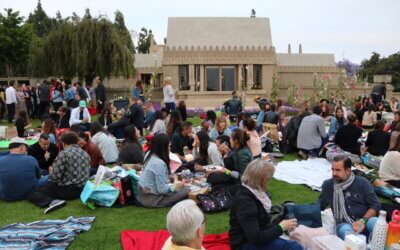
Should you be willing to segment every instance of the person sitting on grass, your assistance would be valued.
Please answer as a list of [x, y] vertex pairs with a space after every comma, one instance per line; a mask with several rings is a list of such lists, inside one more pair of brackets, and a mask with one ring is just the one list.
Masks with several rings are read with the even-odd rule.
[[34, 157], [26, 155], [28, 146], [25, 140], [19, 137], [15, 137], [10, 140], [9, 148], [10, 154], [0, 157], [0, 200], [9, 201], [25, 200], [28, 194], [37, 187], [40, 186], [45, 185], [47, 181], [47, 177], [40, 178], [40, 171], [38, 163]]
[[70, 126], [77, 124], [79, 124], [81, 128], [82, 131], [89, 131], [90, 126], [91, 118], [90, 114], [86, 106], [86, 102], [82, 100], [80, 101], [79, 102], [79, 107], [72, 109], [69, 124], [70, 122]]
[[360, 155], [360, 149], [361, 145], [358, 141], [362, 134], [362, 129], [361, 129], [356, 126], [356, 117], [353, 113], [349, 113], [347, 118], [349, 123], [339, 128], [336, 134], [335, 139], [335, 143], [342, 149], [353, 154]]
[[216, 119], [214, 128], [211, 129], [209, 133], [209, 136], [212, 141], [214, 141], [216, 140], [218, 136], [223, 135], [231, 136], [231, 132], [229, 128], [228, 127], [227, 120], [222, 117], [220, 117]]
[[218, 150], [218, 149], [215, 143], [211, 141], [206, 131], [198, 131], [194, 137], [194, 144], [193, 153], [194, 159], [198, 161], [199, 164], [203, 166], [208, 165], [224, 166], [223, 165], [223, 161], [222, 156]]
[[400, 111], [398, 111], [394, 113], [393, 121], [392, 122], [390, 126], [390, 132], [396, 131], [396, 129], [395, 129], [397, 124], [400, 124]]
[[49, 136], [50, 140], [51, 143], [56, 144], [55, 127], [55, 125], [52, 119], [47, 119], [42, 122], [41, 134], [47, 134]]
[[215, 111], [211, 110], [208, 110], [206, 113], [206, 117], [205, 121], [209, 124], [208, 129], [207, 131], [211, 130], [215, 125], [217, 117]]
[[347, 124], [347, 120], [344, 116], [344, 113], [342, 108], [337, 108], [335, 114], [335, 116], [330, 119], [330, 124], [328, 133], [329, 137], [334, 137], [340, 127]]
[[[395, 187], [400, 188], [400, 169], [399, 165], [400, 159], [400, 136], [398, 136], [394, 139], [396, 140], [389, 149], [389, 150], [384, 156], [381, 162], [379, 169], [379, 175], [382, 180], [386, 182]], [[400, 124], [398, 124], [397, 127], [400, 127]]]
[[383, 131], [385, 124], [384, 122], [380, 120], [374, 125], [374, 130], [368, 133], [368, 135], [367, 139], [365, 143], [366, 148], [369, 153], [376, 156], [383, 156], [388, 151], [390, 142], [390, 134], [387, 132]]
[[65, 107], [60, 107], [57, 112], [59, 118], [56, 124], [57, 128], [60, 129], [70, 128], [69, 120], [70, 120], [71, 111], [69, 108]]
[[345, 156], [337, 156], [333, 159], [332, 166], [332, 178], [325, 181], [322, 186], [322, 191], [319, 198], [319, 202], [321, 206], [321, 210], [323, 210], [329, 206], [332, 210], [335, 221], [337, 234], [343, 240], [348, 233], [354, 233], [356, 232], [366, 234], [372, 233], [381, 205], [372, 185], [365, 177], [355, 176], [351, 170], [352, 164], [351, 160]]
[[78, 144], [90, 157], [90, 164], [91, 168], [90, 170], [90, 174], [93, 175], [97, 172], [98, 167], [101, 165], [106, 165], [106, 163], [100, 150], [91, 140], [89, 135], [88, 132], [79, 131], [78, 134], [79, 139], [78, 140]]
[[19, 111], [18, 117], [16, 120], [15, 124], [17, 131], [18, 137], [24, 137], [26, 136], [25, 131], [31, 127], [31, 125], [29, 122], [28, 114], [27, 111], [23, 110]]
[[187, 198], [190, 191], [190, 188], [184, 186], [183, 182], [177, 181], [174, 183], [170, 183], [169, 175], [171, 174], [169, 163], [170, 165], [169, 152], [169, 139], [168, 135], [162, 133], [154, 136], [152, 140], [151, 148], [144, 161], [144, 169], [139, 178], [138, 186], [139, 192], [137, 199], [144, 207], [168, 207], [173, 205], [178, 202]]
[[90, 165], [90, 156], [78, 146], [78, 136], [72, 132], [68, 132], [61, 135], [61, 140], [64, 149], [58, 155], [49, 171], [49, 180], [48, 184], [29, 194], [28, 197], [29, 201], [41, 208], [48, 207], [44, 212], [45, 214], [66, 205], [65, 200], [71, 200], [79, 198], [84, 186], [89, 179]]
[[184, 149], [186, 146], [189, 151], [188, 153], [192, 152], [194, 139], [193, 138], [192, 123], [188, 122], [184, 122], [180, 124], [180, 126], [171, 137], [171, 152], [176, 154], [182, 161], [186, 161]]
[[121, 109], [116, 112], [116, 121], [108, 125], [107, 129], [115, 138], [119, 139], [123, 139], [124, 137], [124, 129], [131, 124], [130, 123], [129, 119], [125, 116], [125, 110], [123, 109]]
[[246, 132], [250, 137], [249, 142], [248, 140], [247, 145], [251, 151], [253, 156], [253, 158], [260, 158], [261, 156], [261, 141], [259, 136], [256, 130], [256, 123], [252, 118], [248, 118], [248, 119], [243, 120], [243, 123], [244, 129]]
[[100, 149], [104, 159], [105, 159], [106, 163], [109, 164], [117, 162], [118, 156], [119, 151], [118, 150], [115, 139], [109, 132], [105, 130], [99, 122], [95, 122], [91, 124], [90, 131], [92, 137], [91, 139], [94, 144]]
[[132, 124], [124, 129], [125, 136], [125, 140], [122, 143], [122, 144], [118, 157], [118, 162], [124, 164], [142, 164], [144, 159], [144, 155], [142, 147], [138, 139], [138, 133], [140, 137], [140, 135], [139, 131]]
[[268, 162], [260, 159], [256, 159], [249, 164], [244, 172], [242, 180], [242, 185], [238, 186], [237, 192], [234, 197], [229, 216], [229, 225], [230, 223], [229, 236], [230, 244], [232, 249], [254, 250], [269, 249], [273, 250], [278, 249], [288, 249], [292, 250], [303, 249], [301, 245], [294, 241], [290, 241], [279, 238], [284, 232], [294, 229], [297, 225], [297, 219], [284, 220], [276, 224], [272, 223], [271, 208], [271, 201], [266, 192], [269, 182], [274, 174], [275, 168]]
[[154, 113], [153, 120], [151, 121], [150, 128], [150, 134], [154, 135], [160, 133], [166, 133], [166, 126], [164, 121], [164, 117], [162, 111], [158, 110]]
[[368, 110], [364, 113], [362, 123], [362, 127], [365, 129], [372, 129], [374, 125], [377, 121], [377, 115], [375, 111], [375, 107], [373, 104], [369, 104], [368, 106]]
[[169, 119], [166, 124], [167, 134], [170, 136], [172, 136], [179, 128], [182, 122], [182, 120], [180, 112], [177, 110], [173, 111], [172, 111], [169, 117]]
[[171, 236], [167, 240], [161, 250], [175, 250], [179, 249], [186, 250], [206, 250], [202, 247], [202, 243], [205, 233], [205, 229], [206, 217], [193, 200], [185, 200], [179, 202], [173, 206], [167, 215], [167, 228]]
[[49, 135], [45, 134], [41, 134], [39, 138], [39, 141], [29, 147], [28, 152], [28, 154], [34, 157], [37, 161], [41, 170], [41, 175], [48, 175], [48, 172], [50, 165], [51, 167], [53, 163], [58, 154], [58, 150], [55, 144], [51, 143]]

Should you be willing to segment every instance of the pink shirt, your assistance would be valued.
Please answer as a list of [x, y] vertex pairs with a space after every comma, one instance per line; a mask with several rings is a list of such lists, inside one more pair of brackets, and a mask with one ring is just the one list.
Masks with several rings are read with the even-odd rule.
[[260, 138], [258, 134], [255, 130], [251, 131], [247, 131], [250, 137], [250, 139], [247, 143], [248, 146], [252, 153], [253, 157], [257, 156], [261, 154], [261, 142]]

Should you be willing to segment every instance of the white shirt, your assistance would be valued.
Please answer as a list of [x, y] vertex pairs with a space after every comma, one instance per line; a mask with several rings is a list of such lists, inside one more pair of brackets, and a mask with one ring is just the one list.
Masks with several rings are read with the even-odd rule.
[[[69, 122], [70, 126], [74, 125], [75, 124], [80, 124], [81, 122], [80, 118], [79, 120], [80, 112], [80, 107], [79, 107], [72, 109], [71, 114], [71, 116]], [[87, 118], [90, 124], [91, 118], [90, 114], [87, 108], [84, 108], [83, 113], [83, 118]]]
[[106, 163], [110, 163], [117, 162], [119, 153], [115, 140], [115, 138], [102, 132], [97, 132], [92, 138], [92, 142], [98, 146], [106, 162]]
[[10, 86], [8, 87], [7, 87], [5, 91], [6, 99], [6, 104], [8, 104], [17, 103], [16, 92], [14, 88], [15, 87]]
[[175, 102], [175, 92], [172, 87], [171, 85], [168, 85], [164, 87], [163, 90], [164, 99], [164, 103], [170, 103]]
[[166, 133], [166, 126], [163, 120], [159, 119], [157, 119], [151, 131], [151, 134]]

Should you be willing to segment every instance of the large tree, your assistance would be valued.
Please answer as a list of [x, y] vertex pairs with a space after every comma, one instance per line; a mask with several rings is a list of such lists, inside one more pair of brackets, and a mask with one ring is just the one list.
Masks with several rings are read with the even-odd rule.
[[128, 47], [132, 53], [135, 53], [135, 50], [131, 35], [125, 24], [124, 16], [123, 13], [118, 10], [115, 13], [115, 17], [114, 24], [119, 32], [120, 32], [122, 37], [124, 38], [126, 43]]
[[150, 52], [149, 49], [150, 49], [151, 41], [153, 35], [151, 30], [148, 31], [146, 28], [142, 27], [140, 34], [139, 32], [138, 48], [137, 46], [138, 53], [146, 54]]
[[40, 37], [42, 37], [49, 33], [54, 25], [55, 25], [55, 22], [50, 18], [48, 16], [42, 7], [40, 0], [39, 0], [36, 9], [31, 13], [29, 15], [27, 22], [28, 23], [32, 24], [34, 30], [36, 35]]
[[106, 77], [117, 76], [133, 76], [135, 72], [133, 65], [134, 60], [133, 55], [129, 49], [131, 45], [127, 43], [125, 37], [116, 29], [115, 24], [111, 22], [105, 17], [100, 17], [92, 18], [88, 10], [83, 18], [79, 18], [76, 14], [60, 23], [58, 26], [42, 39], [33, 39], [31, 47], [30, 69], [33, 76], [57, 76], [69, 78], [77, 76], [81, 79], [90, 79], [90, 76], [97, 75]]
[[11, 9], [5, 9], [5, 13], [0, 13], [0, 66], [2, 69], [2, 74], [8, 77], [15, 76], [18, 72], [19, 76], [25, 74], [24, 69], [27, 63], [29, 52], [29, 48], [32, 34], [32, 30], [30, 26], [23, 23], [23, 17], [20, 16], [18, 11], [14, 11]]

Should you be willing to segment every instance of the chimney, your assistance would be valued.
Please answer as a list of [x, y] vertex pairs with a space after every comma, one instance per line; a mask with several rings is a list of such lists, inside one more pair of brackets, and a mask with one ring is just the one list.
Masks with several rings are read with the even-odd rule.
[[303, 45], [299, 44], [299, 54], [302, 54], [302, 46]]
[[288, 54], [291, 54], [291, 46], [292, 45], [288, 44]]

